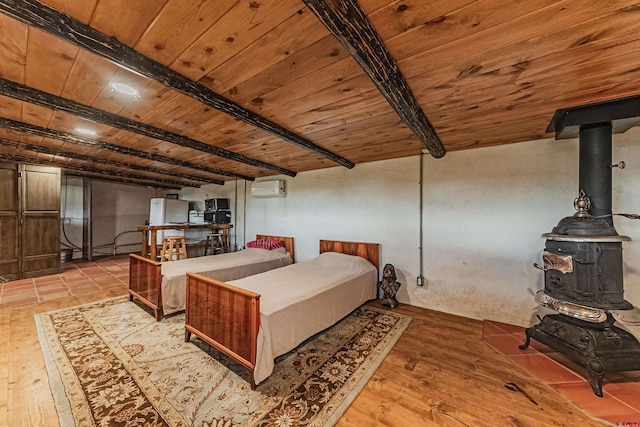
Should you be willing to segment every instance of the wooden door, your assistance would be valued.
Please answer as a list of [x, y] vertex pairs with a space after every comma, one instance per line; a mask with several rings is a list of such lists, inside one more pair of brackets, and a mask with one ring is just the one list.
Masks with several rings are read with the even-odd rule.
[[21, 165], [21, 201], [22, 215], [21, 234], [22, 278], [33, 277], [50, 274], [59, 273], [60, 265], [60, 233], [59, 229], [60, 189], [60, 169], [29, 165]]
[[0, 163], [0, 280], [15, 280], [20, 278], [19, 229], [19, 203], [18, 168], [17, 164], [4, 163]]

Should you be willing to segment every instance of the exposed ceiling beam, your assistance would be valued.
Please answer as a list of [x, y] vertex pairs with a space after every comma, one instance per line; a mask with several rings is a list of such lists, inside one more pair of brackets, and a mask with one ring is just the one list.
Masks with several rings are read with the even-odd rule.
[[0, 0], [0, 11], [11, 17], [107, 59], [115, 63], [163, 84], [183, 94], [198, 100], [204, 104], [244, 122], [269, 132], [287, 141], [316, 153], [347, 168], [354, 168], [354, 163], [335, 154], [294, 133], [280, 125], [251, 111], [213, 91], [200, 83], [195, 82], [125, 45], [114, 38], [110, 37], [71, 17], [34, 0]]
[[236, 153], [217, 147], [159, 128], [121, 116], [101, 110], [58, 96], [5, 79], [0, 79], [0, 94], [16, 99], [55, 110], [63, 111], [84, 119], [171, 143], [256, 167], [275, 171], [290, 176], [296, 176], [295, 172]]
[[216, 169], [185, 161], [121, 146], [94, 139], [79, 136], [56, 130], [49, 129], [38, 126], [0, 117], [0, 127], [15, 131], [48, 138], [57, 139], [69, 143], [112, 151], [118, 153], [150, 160], [198, 170], [209, 173], [253, 181], [253, 177], [237, 174]]
[[[56, 149], [39, 145], [16, 141], [9, 139], [0, 137], [0, 146], [14, 148], [18, 150], [26, 150], [38, 153], [42, 153], [65, 158], [98, 164], [108, 165], [116, 167], [136, 170], [163, 175], [171, 175], [185, 180], [203, 182], [209, 184], [214, 184], [223, 185], [225, 181], [217, 180], [214, 181], [201, 178], [195, 176], [165, 171], [156, 168], [152, 168], [129, 163], [125, 163], [98, 157], [90, 156]], [[190, 184], [184, 186], [194, 186]]]
[[151, 182], [147, 183], [142, 183], [135, 180], [126, 179], [118, 178], [112, 178], [101, 175], [97, 175], [93, 173], [80, 172], [76, 171], [67, 170], [63, 168], [62, 171], [64, 176], [71, 176], [81, 178], [85, 178], [100, 181], [115, 182], [115, 183], [131, 185], [152, 187], [166, 189], [176, 190], [180, 190], [182, 187], [168, 185], [164, 185], [160, 183]]
[[435, 130], [418, 103], [396, 63], [364, 12], [360, 7], [357, 0], [302, 0], [307, 6], [342, 44], [363, 69], [399, 116], [422, 142], [433, 157], [440, 158], [444, 156], [446, 151]]
[[63, 162], [52, 160], [43, 160], [27, 156], [8, 154], [2, 153], [3, 160], [8, 160], [16, 162], [27, 163], [32, 163], [47, 166], [53, 166], [64, 170], [68, 170], [80, 173], [90, 173], [97, 174], [102, 177], [120, 178], [121, 182], [125, 180], [129, 183], [134, 183], [138, 185], [151, 186], [176, 189], [180, 189], [190, 185], [180, 182], [164, 180], [160, 181], [145, 176], [116, 172], [102, 169], [69, 165]]

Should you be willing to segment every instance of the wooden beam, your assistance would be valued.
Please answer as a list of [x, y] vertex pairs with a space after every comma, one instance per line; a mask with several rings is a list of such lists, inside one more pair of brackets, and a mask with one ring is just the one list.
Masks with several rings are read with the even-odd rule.
[[179, 190], [181, 189], [181, 187], [166, 185], [156, 182], [142, 183], [138, 181], [129, 179], [108, 177], [91, 173], [82, 172], [69, 170], [62, 168], [63, 176], [70, 176], [89, 179], [99, 181], [113, 182], [115, 183], [140, 186], [160, 188], [164, 189]]
[[444, 156], [446, 151], [434, 128], [419, 105], [394, 59], [388, 51], [380, 37], [356, 0], [302, 0], [307, 6], [342, 44], [360, 65], [399, 116], [422, 142], [433, 157], [440, 158]]
[[120, 173], [94, 168], [73, 167], [62, 162], [50, 161], [45, 161], [27, 156], [7, 154], [2, 153], [2, 159], [20, 163], [28, 163], [57, 167], [65, 171], [70, 171], [73, 176], [81, 176], [89, 174], [94, 174], [92, 177], [96, 179], [147, 186], [151, 186], [160, 188], [179, 189], [183, 187], [182, 183], [178, 183], [169, 181], [159, 181], [146, 177]]
[[125, 45], [114, 38], [110, 37], [71, 17], [34, 0], [0, 0], [0, 11], [11, 17], [107, 59], [117, 64], [163, 84], [183, 94], [198, 100], [204, 104], [244, 122], [269, 132], [287, 141], [316, 153], [347, 168], [353, 168], [355, 164], [317, 145], [312, 142], [224, 97], [199, 83], [195, 82]]
[[271, 170], [290, 176], [296, 176], [295, 172], [214, 146], [162, 129], [118, 115], [101, 110], [92, 107], [5, 79], [0, 79], [0, 94], [47, 108], [66, 112], [85, 119], [152, 138], [165, 141], [196, 150], [260, 168]]
[[[121, 168], [125, 168], [163, 175], [169, 175], [188, 180], [202, 182], [209, 184], [213, 184], [224, 185], [224, 181], [218, 180], [213, 181], [195, 176], [165, 171], [160, 169], [147, 167], [129, 163], [125, 163], [98, 157], [89, 156], [71, 152], [59, 150], [48, 147], [22, 142], [0, 137], [0, 146], [9, 147], [19, 150], [26, 150], [38, 153], [42, 153], [65, 158], [99, 164], [103, 164]], [[187, 185], [186, 182], [184, 186], [192, 186], [191, 184]]]
[[0, 127], [15, 131], [43, 137], [55, 139], [70, 143], [93, 148], [98, 148], [111, 151], [118, 153], [154, 161], [166, 163], [214, 174], [252, 181], [256, 178], [220, 170], [172, 158], [117, 145], [94, 139], [79, 136], [56, 130], [49, 129], [38, 126], [0, 117]]

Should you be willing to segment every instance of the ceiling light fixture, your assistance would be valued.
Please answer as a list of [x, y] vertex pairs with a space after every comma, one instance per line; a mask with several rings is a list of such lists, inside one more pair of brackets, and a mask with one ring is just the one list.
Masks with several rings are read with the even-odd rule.
[[126, 84], [118, 82], [111, 82], [110, 81], [109, 86], [113, 92], [114, 91], [130, 96], [138, 98], [139, 94], [138, 90]]
[[97, 132], [93, 130], [85, 128], [79, 127], [75, 129], [76, 133], [87, 136], [93, 136], [91, 137], [97, 136]]

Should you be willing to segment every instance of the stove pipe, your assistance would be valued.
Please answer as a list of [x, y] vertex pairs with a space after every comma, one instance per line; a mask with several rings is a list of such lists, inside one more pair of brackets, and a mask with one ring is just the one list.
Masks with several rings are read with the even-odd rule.
[[579, 190], [583, 191], [592, 204], [588, 212], [594, 217], [601, 218], [613, 227], [612, 206], [612, 122], [603, 122], [601, 123], [589, 124], [580, 126], [579, 137]]

